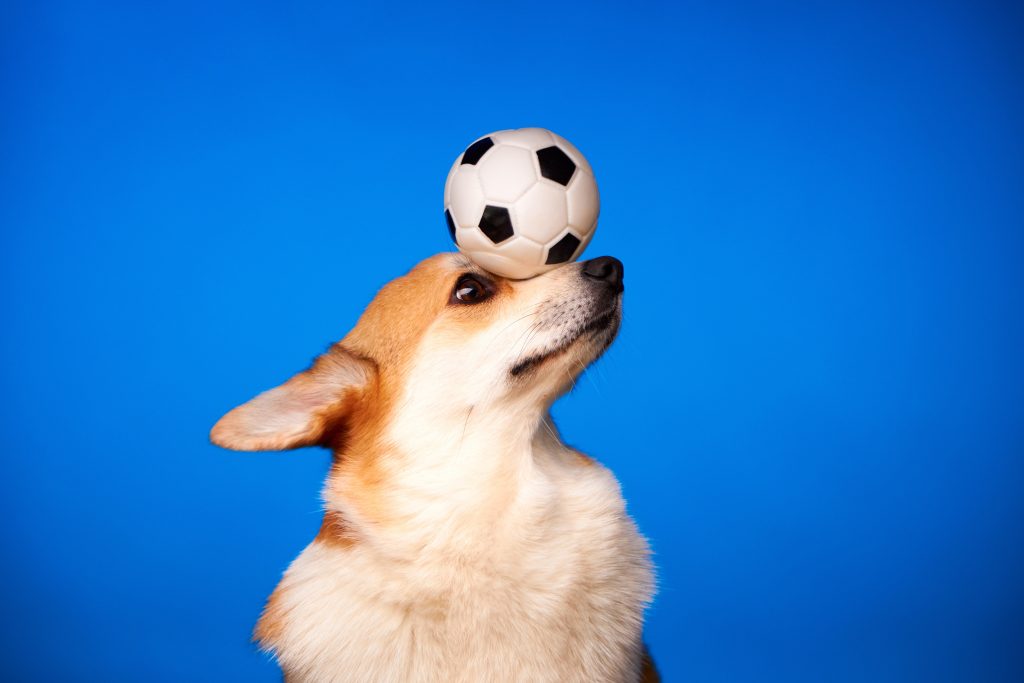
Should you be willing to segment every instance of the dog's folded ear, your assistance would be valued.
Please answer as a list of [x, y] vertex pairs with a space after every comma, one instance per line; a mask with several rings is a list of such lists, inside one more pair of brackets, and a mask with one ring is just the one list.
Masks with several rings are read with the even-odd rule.
[[267, 391], [227, 413], [211, 430], [210, 439], [215, 444], [229, 449], [246, 451], [281, 450], [321, 444], [349, 415], [364, 395], [376, 372], [374, 362], [353, 354], [336, 345], [318, 358], [310, 368], [297, 374], [283, 384]]

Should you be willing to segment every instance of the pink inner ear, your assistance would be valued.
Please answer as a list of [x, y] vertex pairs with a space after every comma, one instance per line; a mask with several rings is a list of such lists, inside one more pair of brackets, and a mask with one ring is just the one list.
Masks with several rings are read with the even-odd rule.
[[361, 362], [343, 352], [329, 353], [311, 369], [298, 374], [282, 385], [267, 391], [231, 411], [220, 420], [211, 432], [211, 440], [218, 445], [237, 450], [280, 450], [313, 444], [320, 436], [321, 417], [331, 406], [343, 400], [347, 392], [365, 384], [368, 372]]
[[294, 447], [316, 438], [319, 427], [318, 415], [333, 403], [340, 399], [344, 388], [336, 385], [322, 385], [304, 376], [297, 376], [284, 385], [267, 391], [237, 409], [239, 418], [234, 425], [234, 436], [243, 440], [251, 447], [281, 449]]
[[302, 436], [308, 432], [319, 402], [318, 391], [296, 390], [289, 387], [278, 387], [267, 392], [251, 402], [246, 419], [250, 434], [281, 438]]

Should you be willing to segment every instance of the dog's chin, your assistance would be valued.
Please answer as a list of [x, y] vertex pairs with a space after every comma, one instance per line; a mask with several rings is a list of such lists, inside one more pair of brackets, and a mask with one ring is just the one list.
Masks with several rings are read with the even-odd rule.
[[621, 323], [621, 311], [617, 305], [604, 312], [595, 316], [565, 341], [554, 347], [518, 360], [509, 370], [510, 380], [521, 381], [527, 377], [534, 376], [545, 368], [559, 362], [567, 362], [570, 366], [568, 370], [572, 377], [579, 375], [590, 364], [600, 357], [613, 341]]

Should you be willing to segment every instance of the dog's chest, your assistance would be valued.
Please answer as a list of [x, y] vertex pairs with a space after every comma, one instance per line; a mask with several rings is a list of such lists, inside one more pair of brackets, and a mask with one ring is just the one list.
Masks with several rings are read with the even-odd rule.
[[423, 548], [418, 556], [384, 559], [370, 548], [355, 546], [345, 549], [314, 542], [294, 561], [270, 602], [275, 619], [280, 620], [269, 643], [292, 679], [307, 681], [469, 681], [494, 680], [569, 681], [620, 681], [630, 679], [637, 664], [642, 612], [653, 588], [646, 544], [624, 512], [616, 487], [584, 482], [584, 487], [569, 491], [556, 509], [544, 511], [543, 519], [527, 514], [521, 523], [497, 524], [490, 539], [468, 531], [465, 537]]

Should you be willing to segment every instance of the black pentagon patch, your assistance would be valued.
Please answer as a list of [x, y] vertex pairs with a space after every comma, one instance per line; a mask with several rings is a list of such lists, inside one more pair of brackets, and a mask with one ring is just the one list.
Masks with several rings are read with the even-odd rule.
[[580, 239], [571, 233], [566, 233], [557, 243], [550, 247], [545, 264], [553, 264], [564, 263], [570, 259], [580, 244]]
[[490, 148], [494, 146], [493, 142], [490, 137], [485, 137], [470, 145], [465, 151], [462, 158], [461, 164], [475, 165]]
[[540, 170], [543, 177], [550, 179], [562, 185], [567, 185], [572, 177], [576, 169], [575, 164], [557, 145], [537, 150], [537, 155], [540, 165]]
[[447, 225], [451, 240], [457, 245], [456, 234], [456, 227], [453, 220], [449, 210], [445, 209], [445, 212], [444, 212]]
[[513, 236], [514, 233], [509, 212], [505, 207], [498, 207], [487, 205], [479, 222], [479, 227], [484, 233], [493, 243], [497, 244]]

